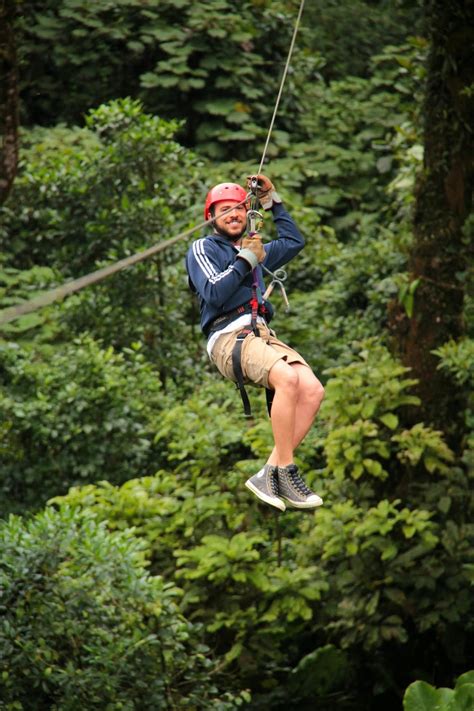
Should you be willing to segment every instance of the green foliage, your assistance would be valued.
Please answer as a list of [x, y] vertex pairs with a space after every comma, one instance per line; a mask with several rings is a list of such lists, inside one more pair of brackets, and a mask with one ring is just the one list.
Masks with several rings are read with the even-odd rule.
[[414, 682], [409, 686], [404, 695], [403, 704], [404, 711], [444, 711], [470, 711], [474, 705], [474, 672], [470, 671], [462, 675], [457, 679], [454, 689], [446, 688], [436, 688], [423, 681], [418, 681]]
[[306, 38], [311, 47], [322, 54], [326, 61], [321, 73], [327, 80], [349, 75], [366, 76], [370, 66], [372, 55], [379, 53], [386, 44], [402, 45], [408, 33], [415, 34], [421, 31], [421, 3], [392, 2], [367, 2], [357, 0], [347, 3], [336, 0], [327, 0], [323, 3], [317, 2], [308, 4], [305, 8], [305, 25], [311, 29], [311, 35]]
[[[308, 258], [312, 259], [312, 276], [306, 271], [303, 263], [303, 293], [294, 290], [300, 287], [298, 261], [290, 268], [291, 282], [288, 291], [292, 311], [283, 318], [281, 301], [275, 298], [277, 309], [276, 327], [280, 336], [289, 340], [308, 360], [320, 376], [328, 368], [337, 363], [350, 361], [352, 357], [351, 343], [371, 337], [378, 337], [387, 320], [387, 301], [396, 294], [395, 274], [403, 268], [404, 260], [389, 234], [380, 234], [377, 239], [366, 235], [356, 238], [346, 245], [328, 240], [325, 235], [309, 233]], [[323, 274], [317, 275], [316, 268]], [[320, 254], [325, 261], [319, 260]]]
[[[327, 588], [322, 574], [313, 565], [301, 567], [293, 560], [283, 567], [278, 565], [277, 554], [269, 535], [273, 522], [255, 506], [248, 508], [248, 497], [242, 492], [241, 477], [232, 479], [230, 471], [224, 480], [196, 473], [186, 477], [161, 471], [156, 476], [129, 482], [118, 488], [106, 483], [72, 490], [66, 497], [57, 497], [53, 502], [62, 509], [66, 506], [85, 511], [99, 520], [105, 520], [111, 530], [133, 527], [136, 536], [147, 543], [147, 552], [152, 570], [160, 570], [169, 578], [178, 580], [184, 592], [180, 609], [191, 619], [202, 622], [209, 646], [219, 650], [222, 672], [228, 688], [239, 689], [252, 683], [260, 686], [259, 675], [275, 687], [274, 667], [288, 664], [287, 640], [288, 624], [294, 634], [305, 629], [313, 617], [314, 608]], [[338, 684], [343, 685], [346, 677], [341, 671]], [[230, 682], [237, 672], [235, 683]]]
[[[3, 208], [3, 228], [0, 232], [0, 242], [10, 257], [8, 268], [47, 264], [55, 270], [58, 281], [80, 276], [166, 239], [188, 226], [186, 213], [201, 186], [195, 158], [172, 139], [179, 124], [145, 114], [140, 102], [119, 99], [88, 114], [86, 130], [57, 128], [48, 132], [36, 130], [29, 135], [31, 146], [24, 153], [22, 171], [9, 204]], [[62, 308], [53, 310], [56, 321], [53, 331], [80, 334], [86, 331], [118, 348], [129, 347], [132, 342], [140, 341], [158, 367], [162, 383], [177, 376], [178, 364], [191, 369], [191, 357], [185, 341], [195, 342], [191, 326], [180, 342], [175, 337], [175, 322], [184, 323], [186, 312], [195, 308], [182, 273], [182, 261], [187, 245], [183, 243], [158, 256], [117, 275], [68, 299]], [[22, 300], [26, 291], [19, 287], [11, 290], [11, 302]], [[31, 315], [24, 324], [36, 325], [44, 315]], [[15, 327], [8, 327], [5, 333], [15, 333]]]
[[158, 576], [152, 576], [146, 571], [142, 544], [128, 532], [109, 534], [102, 525], [66, 510], [59, 513], [50, 509], [28, 522], [12, 517], [0, 527], [2, 558], [0, 563], [0, 671], [2, 682], [0, 698], [5, 709], [59, 709], [63, 711], [80, 708], [143, 709], [200, 707], [226, 709], [236, 708], [242, 700], [221, 692], [208, 680], [213, 666], [209, 651], [201, 642], [199, 628], [180, 615], [177, 605], [181, 590]]
[[[418, 399], [407, 392], [415, 380], [405, 377], [409, 370], [394, 359], [388, 350], [374, 339], [359, 344], [357, 359], [346, 366], [341, 365], [326, 372], [332, 377], [327, 386], [327, 393], [334, 408], [327, 413], [331, 427], [350, 424], [359, 419], [374, 419], [392, 430], [398, 426], [398, 418], [391, 413], [402, 406], [419, 404]], [[346, 388], [349, 382], [353, 385], [352, 391]]]
[[359, 360], [327, 371], [332, 377], [326, 387], [327, 399], [322, 411], [330, 427], [325, 446], [327, 459], [328, 475], [341, 482], [348, 476], [356, 481], [364, 475], [383, 480], [389, 476], [385, 463], [390, 462], [391, 467], [396, 468], [394, 456], [401, 462], [414, 468], [421, 463], [428, 472], [448, 472], [448, 466], [453, 460], [453, 454], [443, 441], [441, 434], [418, 423], [409, 430], [400, 430], [400, 419], [396, 411], [405, 406], [419, 404], [419, 399], [408, 392], [415, 380], [404, 377], [408, 369], [397, 363], [387, 350], [376, 343], [368, 341], [359, 353]]
[[6, 252], [15, 255], [16, 266], [44, 263], [59, 268], [66, 277], [91, 269], [103, 259], [115, 259], [159, 241], [175, 222], [173, 208], [187, 208], [191, 203], [198, 183], [195, 158], [172, 139], [179, 125], [177, 121], [167, 122], [143, 112], [141, 103], [122, 98], [90, 112], [87, 117], [87, 128], [36, 130], [26, 137], [21, 173], [10, 201], [3, 211], [3, 246]]
[[[4, 266], [4, 256], [0, 256], [0, 310], [17, 304], [21, 301], [32, 299], [43, 291], [56, 285], [57, 279], [55, 272], [51, 268], [42, 266], [34, 266], [30, 269], [24, 270], [19, 270], [12, 267]], [[52, 335], [49, 323], [49, 312], [44, 310], [28, 314], [0, 327], [0, 336], [19, 339], [28, 339], [35, 336], [45, 340]]]
[[[387, 302], [398, 300], [412, 314], [417, 295], [405, 270], [415, 178], [424, 158], [416, 121], [426, 44], [420, 39], [381, 48], [414, 26], [419, 9], [399, 2], [308, 4], [265, 166], [306, 237], [306, 248], [289, 270], [290, 314], [275, 294], [277, 334], [300, 350], [327, 385], [322, 415], [296, 455], [305, 478], [326, 503], [316, 512], [290, 511], [280, 515], [254, 500], [242, 483], [264, 463], [273, 444], [261, 392], [250, 392], [257, 421], [245, 423], [234, 387], [210, 374], [183, 268], [184, 243], [38, 314], [3, 328], [0, 352], [0, 454], [5, 510], [35, 508], [49, 498], [60, 511], [2, 525], [8, 533], [0, 598], [20, 580], [26, 593], [0, 609], [19, 635], [0, 633], [0, 647], [8, 651], [7, 703], [28, 705], [37, 692], [44, 695], [44, 708], [72, 709], [89, 683], [99, 708], [177, 708], [324, 709], [376, 711], [416, 677], [447, 685], [466, 664], [473, 633], [472, 462], [468, 411], [465, 454], [456, 460], [440, 433], [421, 421], [405, 424], [407, 406], [417, 419], [412, 376], [387, 350]], [[268, 124], [296, 10], [295, 2], [250, 0], [237, 8], [227, 0], [218, 3], [62, 0], [58, 3], [30, 1], [20, 18], [24, 115], [34, 122], [84, 121], [85, 127], [23, 130], [22, 163], [14, 194], [2, 210], [0, 305], [11, 305], [47, 287], [143, 249], [198, 222], [207, 186], [226, 179], [239, 181], [252, 170]], [[465, 341], [439, 348], [440, 367], [467, 387], [472, 347]], [[208, 165], [177, 143], [176, 136], [201, 153], [233, 161]], [[425, 690], [429, 698], [451, 701], [455, 692]], [[263, 232], [275, 235], [268, 215]], [[22, 645], [16, 658], [7, 645]]]
[[[86, 108], [126, 95], [145, 100], [147, 109], [169, 118], [186, 117], [186, 143], [194, 145], [199, 142], [201, 150], [214, 157], [222, 157], [255, 145], [255, 140], [263, 141], [290, 41], [296, 11], [293, 2], [246, 0], [237, 7], [228, 0], [204, 4], [186, 0], [143, 3], [139, 0], [108, 1], [97, 4], [76, 0], [40, 3], [33, 0], [27, 3], [18, 19], [19, 43], [23, 65], [22, 86], [28, 123], [78, 122]], [[283, 111], [290, 122], [295, 112], [295, 106], [289, 101]], [[58, 97], [66, 95], [69, 100], [58, 105]]]
[[468, 396], [467, 408], [465, 413], [466, 433], [466, 443], [463, 460], [468, 469], [474, 473], [474, 390], [472, 386], [474, 382], [474, 340], [466, 338], [458, 342], [450, 341], [434, 351], [435, 355], [439, 356], [440, 362], [438, 367], [452, 377], [461, 385], [467, 388]]
[[88, 337], [59, 349], [46, 348], [42, 351], [19, 347], [13, 343], [0, 346], [0, 379], [2, 383], [0, 399], [3, 416], [0, 444], [3, 495], [13, 509], [42, 505], [52, 494], [63, 492], [71, 485], [105, 478], [118, 482], [126, 480], [137, 471], [151, 472], [159, 460], [153, 442], [155, 423], [164, 404], [162, 391], [156, 373], [139, 351], [129, 350], [125, 355], [114, 352], [112, 348], [103, 349]]
[[407, 275], [401, 275], [402, 277], [398, 296], [398, 300], [404, 308], [409, 319], [412, 318], [414, 310], [415, 294], [421, 279], [415, 279], [411, 281], [408, 280]]
[[[327, 585], [315, 567], [309, 566], [300, 570], [295, 564], [285, 568], [275, 567], [274, 563], [269, 565], [268, 546], [262, 536], [244, 531], [229, 537], [213, 535], [203, 537], [201, 545], [191, 550], [177, 550], [177, 576], [197, 583], [187, 585], [187, 593], [196, 610], [193, 616], [204, 619], [209, 632], [227, 631], [235, 634], [234, 644], [225, 657], [229, 661], [240, 656], [243, 650], [253, 658], [253, 667], [260, 655], [260, 663], [275, 656], [273, 646], [285, 632], [286, 624], [290, 622], [294, 631], [313, 618], [312, 602], [321, 599], [321, 593], [327, 589]], [[203, 585], [204, 581], [209, 581], [212, 585]], [[209, 608], [213, 600], [212, 613]]]
[[[197, 3], [190, 0], [151, 2], [144, 3], [139, 0], [104, 1], [99, 4], [77, 0], [45, 1], [30, 0], [22, 4], [17, 24], [19, 45], [22, 64], [21, 85], [26, 123], [50, 124], [59, 122], [78, 123], [87, 108], [121, 96], [141, 98], [149, 110], [169, 118], [186, 117], [185, 141], [214, 158], [233, 158], [238, 150], [248, 160], [263, 141], [271, 116], [299, 5], [291, 0], [246, 0], [237, 7], [229, 0], [210, 3]], [[271, 147], [272, 155], [284, 150], [296, 128], [295, 119], [307, 110], [301, 94], [322, 75], [327, 81], [350, 74], [365, 75], [370, 68], [370, 57], [388, 43], [401, 44], [408, 33], [416, 33], [420, 13], [418, 7], [400, 6], [397, 1], [370, 3], [360, 0], [348, 3], [327, 2], [306, 5]]]
[[233, 496], [220, 481], [215, 481], [201, 476], [201, 480], [179, 481], [173, 471], [158, 470], [155, 476], [129, 480], [119, 488], [105, 481], [98, 484], [71, 488], [66, 497], [56, 496], [50, 502], [60, 506], [67, 505], [76, 508], [86, 509], [100, 520], [106, 520], [111, 531], [132, 527], [138, 537], [147, 544], [147, 553], [153, 570], [173, 578], [175, 566], [174, 552], [177, 545], [195, 545], [204, 536], [217, 531], [235, 530], [242, 526], [245, 515], [241, 509], [234, 505]]
[[324, 696], [332, 691], [341, 687], [349, 676], [349, 666], [347, 656], [343, 651], [330, 644], [319, 648], [303, 657], [292, 671], [289, 680], [290, 691], [294, 701], [302, 700], [319, 696]]
[[[407, 164], [406, 151], [416, 139], [412, 125], [417, 116], [412, 100], [413, 94], [419, 95], [422, 80], [421, 69], [426, 51], [425, 42], [415, 41], [399, 47], [388, 47], [373, 59], [373, 68], [368, 77], [345, 77], [327, 84], [317, 78], [300, 88], [304, 109], [293, 132], [293, 138], [288, 156], [280, 157], [272, 162], [272, 175], [277, 179], [280, 175], [286, 186], [302, 193], [305, 206], [310, 206], [346, 240], [358, 233], [373, 234], [375, 239], [383, 230], [381, 225], [390, 222], [393, 213], [385, 189], [396, 178], [398, 168]], [[382, 212], [384, 220], [374, 217]]]
[[[342, 652], [383, 656], [385, 650], [409, 644], [411, 629], [415, 629], [421, 644], [431, 634], [450, 650], [462, 644], [471, 627], [458, 627], [469, 618], [472, 605], [468, 587], [472, 578], [471, 523], [465, 508], [470, 505], [469, 479], [455, 464], [441, 435], [420, 423], [409, 429], [403, 427], [399, 412], [414, 401], [409, 392], [413, 380], [378, 342], [368, 341], [355, 361], [331, 370], [319, 434], [301, 450], [299, 462], [307, 480], [323, 496], [326, 506], [308, 515], [285, 513], [275, 526], [273, 511], [249, 501], [242, 481], [259, 466], [239, 444], [239, 417], [228, 398], [230, 384], [207, 382], [198, 395], [169, 408], [157, 435], [165, 467], [156, 476], [128, 482], [119, 488], [104, 484], [74, 490], [54, 503], [88, 510], [114, 530], [133, 526], [138, 536], [146, 541], [151, 569], [163, 571], [184, 589], [181, 611], [204, 626], [206, 643], [220, 653], [224, 670], [255, 691], [256, 704], [287, 705], [336, 693], [342, 707], [351, 701], [344, 690], [355, 671], [353, 663], [344, 663]], [[324, 686], [325, 660], [321, 662], [321, 681], [296, 693], [292, 680], [303, 676], [304, 656], [292, 641], [301, 634], [308, 635], [315, 660], [324, 657], [321, 642], [334, 644], [335, 685]], [[263, 460], [271, 447], [270, 424], [263, 419], [240, 434], [243, 444]], [[364, 450], [360, 475], [356, 470], [359, 448], [346, 455], [360, 441]], [[349, 439], [356, 426], [359, 436]], [[314, 473], [315, 464], [325, 468]]]
[[[219, 382], [213, 379], [203, 385], [199, 392], [193, 394], [182, 403], [175, 403], [173, 407], [164, 412], [155, 436], [155, 443], [160, 446], [163, 458], [182, 476], [197, 476], [201, 473], [218, 476], [223, 459], [230, 465], [235, 457], [235, 452], [241, 450], [242, 425], [236, 410], [236, 400], [229, 389], [228, 383]], [[177, 423], [187, 423], [186, 428], [177, 427]], [[221, 424], [225, 419], [225, 427]]]
[[474, 340], [466, 338], [458, 342], [450, 341], [433, 352], [441, 358], [439, 368], [448, 372], [454, 376], [459, 383], [469, 385], [474, 384]]
[[[325, 561], [332, 593], [327, 623], [334, 639], [344, 647], [360, 645], [368, 649], [377, 648], [392, 640], [401, 645], [408, 641], [410, 628], [414, 624], [421, 634], [435, 627], [442, 636], [444, 624], [456, 623], [468, 615], [469, 596], [466, 590], [472, 555], [464, 541], [470, 538], [471, 525], [461, 512], [463, 506], [470, 506], [469, 481], [467, 474], [454, 467], [454, 459], [441, 434], [419, 423], [408, 429], [404, 428], [399, 413], [407, 404], [416, 404], [416, 399], [408, 393], [413, 381], [406, 377], [406, 370], [379, 344], [368, 341], [360, 351], [359, 360], [331, 369], [322, 416], [328, 426], [324, 447], [326, 462], [323, 485], [320, 490], [327, 505], [317, 512], [317, 526], [307, 521], [302, 524], [299, 551], [302, 562]], [[436, 602], [431, 595], [433, 589], [437, 590]], [[453, 596], [452, 585], [458, 591]]]

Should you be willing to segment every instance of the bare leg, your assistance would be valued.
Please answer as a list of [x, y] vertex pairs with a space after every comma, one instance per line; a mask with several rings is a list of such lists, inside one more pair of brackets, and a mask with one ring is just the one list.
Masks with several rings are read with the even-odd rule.
[[283, 360], [278, 360], [271, 369], [269, 375], [269, 384], [275, 391], [271, 412], [271, 420], [275, 445], [276, 461], [268, 463], [283, 465], [293, 462], [293, 445], [295, 425], [295, 420], [299, 381], [298, 372]]
[[[304, 438], [310, 429], [324, 397], [324, 389], [320, 382], [308, 367], [300, 363], [295, 363], [288, 366], [284, 361], [278, 361], [270, 371], [269, 382], [275, 389], [275, 396], [272, 408], [272, 424], [275, 441], [275, 446], [267, 462], [269, 464], [283, 466], [293, 462], [293, 452]], [[291, 369], [298, 375], [296, 401], [291, 416], [285, 421], [284, 416], [281, 420], [281, 431], [280, 427], [280, 412], [275, 413], [278, 420], [277, 435], [275, 435], [274, 406], [277, 395], [277, 384], [286, 374], [282, 372], [276, 372], [276, 378], [271, 378], [275, 368], [280, 362]], [[286, 398], [283, 391], [277, 403], [283, 407], [291, 407], [291, 401]], [[293, 421], [293, 428], [289, 429]]]

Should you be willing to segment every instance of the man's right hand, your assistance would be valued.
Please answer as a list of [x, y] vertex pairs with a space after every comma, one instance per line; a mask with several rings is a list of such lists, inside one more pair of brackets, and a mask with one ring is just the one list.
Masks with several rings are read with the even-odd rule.
[[258, 174], [253, 176], [247, 176], [247, 186], [249, 190], [252, 190], [252, 181], [257, 180], [257, 186], [256, 193], [261, 206], [265, 210], [269, 210], [274, 204], [282, 202], [281, 199], [275, 189], [274, 185], [268, 177], [262, 174]]
[[242, 247], [238, 256], [248, 261], [253, 269], [257, 264], [265, 259], [266, 254], [260, 235], [256, 234], [251, 237], [247, 237], [242, 240]]

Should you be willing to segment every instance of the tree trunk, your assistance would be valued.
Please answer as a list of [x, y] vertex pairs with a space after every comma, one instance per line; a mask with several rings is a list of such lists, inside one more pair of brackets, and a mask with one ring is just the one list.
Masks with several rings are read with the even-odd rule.
[[396, 345], [404, 362], [419, 381], [417, 388], [425, 420], [445, 432], [454, 446], [461, 430], [465, 393], [437, 369], [439, 359], [431, 352], [450, 339], [457, 339], [464, 334], [463, 310], [464, 304], [464, 286], [463, 277], [471, 250], [462, 228], [471, 207], [474, 182], [474, 143], [473, 138], [474, 120], [474, 0], [424, 0], [431, 46], [428, 58], [424, 108], [424, 170], [419, 177], [415, 195], [414, 240], [409, 260], [410, 281], [418, 280], [414, 296], [414, 309], [410, 319], [399, 307], [392, 309], [390, 325], [396, 336]]
[[16, 50], [14, 31], [14, 17], [16, 13], [16, 0], [0, 0], [0, 125], [1, 135], [0, 158], [0, 204], [4, 203], [11, 189], [17, 171], [18, 155], [18, 84]]

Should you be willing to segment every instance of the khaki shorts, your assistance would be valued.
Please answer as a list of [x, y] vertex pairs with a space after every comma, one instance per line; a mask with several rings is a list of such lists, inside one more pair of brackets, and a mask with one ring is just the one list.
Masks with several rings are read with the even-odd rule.
[[[245, 382], [259, 386], [269, 387], [268, 378], [270, 370], [277, 361], [282, 359], [289, 363], [300, 363], [308, 367], [310, 366], [299, 353], [276, 338], [275, 332], [269, 329], [267, 325], [259, 324], [258, 328], [260, 336], [256, 337], [252, 332], [244, 339], [241, 352], [241, 366]], [[223, 334], [218, 338], [212, 350], [211, 360], [224, 377], [235, 382], [235, 378], [232, 363], [232, 353], [238, 334], [243, 328], [239, 328], [235, 331]]]

